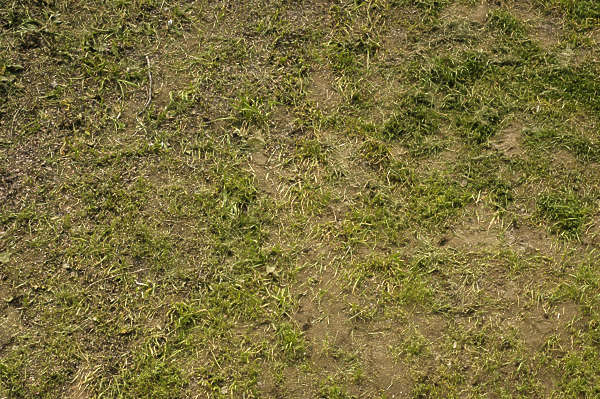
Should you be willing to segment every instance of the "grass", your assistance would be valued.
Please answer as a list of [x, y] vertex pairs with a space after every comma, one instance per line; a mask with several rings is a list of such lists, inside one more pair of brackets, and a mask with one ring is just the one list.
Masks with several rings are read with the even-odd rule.
[[551, 222], [551, 230], [566, 234], [575, 234], [579, 233], [586, 219], [588, 211], [583, 203], [574, 193], [564, 192], [558, 192], [556, 193], [544, 193], [538, 198], [537, 205], [540, 216]]
[[592, 398], [600, 396], [600, 279], [597, 248], [600, 243], [599, 95], [600, 16], [596, 2], [582, 0], [478, 1], [464, 0], [206, 1], [163, 0], [86, 2], [33, 0], [0, 4], [0, 398], [270, 398], [515, 397]]

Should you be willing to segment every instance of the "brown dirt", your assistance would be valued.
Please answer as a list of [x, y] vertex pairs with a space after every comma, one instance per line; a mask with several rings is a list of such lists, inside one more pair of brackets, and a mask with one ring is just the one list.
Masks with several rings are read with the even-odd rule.
[[556, 24], [552, 24], [545, 21], [537, 24], [532, 32], [533, 39], [538, 42], [542, 48], [546, 49], [550, 49], [560, 43], [562, 35], [562, 31], [560, 27]]
[[570, 152], [562, 149], [558, 149], [560, 150], [555, 151], [552, 156], [553, 164], [559, 167], [572, 170], [576, 170], [578, 166], [578, 162], [574, 155]]
[[80, 386], [73, 384], [67, 393], [67, 398], [72, 399], [87, 399], [91, 398], [90, 394], [86, 392], [86, 390]]
[[20, 318], [18, 311], [10, 306], [4, 305], [4, 309], [0, 308], [2, 315], [0, 318], [0, 353], [7, 347], [10, 345], [14, 337], [22, 331], [23, 327], [21, 323]]
[[[360, 299], [344, 288], [337, 270], [339, 259], [332, 255], [336, 251], [324, 246], [307, 255], [311, 262], [297, 279], [304, 282], [298, 288], [299, 304], [293, 319], [304, 333], [308, 346], [307, 354], [317, 373], [327, 372], [335, 373], [348, 368], [353, 361], [356, 352], [369, 354], [359, 363], [365, 375], [347, 386], [348, 393], [360, 397], [372, 397], [379, 393], [384, 393], [390, 397], [400, 397], [407, 392], [408, 377], [400, 364], [395, 361], [390, 350], [390, 345], [396, 337], [397, 327], [388, 320], [381, 321], [373, 320], [360, 320], [349, 315], [349, 303], [361, 303]], [[301, 392], [302, 381], [289, 382], [288, 393], [307, 398], [306, 392]], [[294, 379], [295, 370], [288, 370], [290, 380]], [[368, 307], [373, 304], [362, 304]]]
[[493, 211], [481, 203], [471, 205], [466, 208], [464, 215], [455, 226], [452, 233], [448, 236], [440, 237], [440, 244], [459, 249], [478, 248], [485, 247], [492, 248], [497, 246], [501, 243], [498, 237], [499, 231], [499, 224]]
[[492, 146], [497, 150], [503, 153], [507, 157], [518, 157], [524, 154], [520, 143], [521, 133], [523, 127], [522, 123], [514, 122], [500, 132], [499, 132], [496, 139], [492, 142]]
[[584, 236], [584, 241], [583, 239], [584, 244], [589, 245], [593, 248], [600, 248], [600, 215], [595, 215], [592, 219], [588, 227]]
[[23, 329], [20, 314], [18, 310], [15, 306], [15, 299], [12, 291], [1, 281], [2, 275], [0, 272], [0, 355], [4, 349], [10, 345], [14, 337], [18, 335]]
[[556, 240], [549, 236], [546, 231], [526, 225], [522, 225], [517, 227], [511, 226], [510, 229], [506, 230], [505, 237], [506, 243], [518, 251], [528, 253], [537, 253], [541, 252], [545, 254], [552, 254], [557, 251], [556, 244]]
[[466, 19], [473, 22], [480, 24], [484, 24], [487, 18], [487, 15], [491, 8], [490, 4], [486, 1], [482, 1], [475, 6], [467, 6], [460, 4], [454, 4], [443, 11], [442, 18], [451, 20], [457, 18]]
[[249, 171], [254, 175], [255, 182], [258, 188], [266, 193], [274, 199], [280, 199], [284, 193], [285, 188], [289, 186], [289, 180], [286, 185], [286, 176], [281, 174], [281, 169], [277, 167], [280, 163], [276, 153], [267, 148], [262, 137], [255, 137], [248, 140], [253, 148], [253, 152], [249, 155], [248, 164]]
[[[442, 170], [453, 164], [458, 160], [459, 150], [452, 148], [448, 148], [433, 156], [420, 161], [416, 169], [418, 172], [427, 173], [433, 170]], [[402, 159], [403, 156], [406, 156], [406, 150], [400, 146], [393, 146], [391, 152], [395, 157], [397, 159]]]
[[537, 309], [529, 314], [525, 315], [518, 324], [519, 329], [522, 335], [524, 341], [531, 350], [536, 351], [540, 350], [552, 336], [556, 335], [560, 338], [559, 345], [570, 345], [570, 334], [568, 334], [568, 324], [574, 320], [579, 315], [579, 306], [572, 303], [564, 303], [552, 309]]
[[307, 89], [309, 98], [313, 100], [318, 108], [326, 112], [334, 110], [340, 105], [342, 100], [336, 85], [336, 81], [331, 71], [325, 68], [322, 68], [312, 74], [312, 84]]

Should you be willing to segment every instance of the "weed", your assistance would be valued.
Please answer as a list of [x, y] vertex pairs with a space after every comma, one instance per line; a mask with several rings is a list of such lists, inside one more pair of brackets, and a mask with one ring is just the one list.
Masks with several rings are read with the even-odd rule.
[[175, 398], [180, 397], [182, 390], [186, 383], [179, 370], [169, 363], [167, 359], [156, 359], [150, 356], [146, 356], [138, 359], [131, 369], [124, 370], [122, 374], [117, 377], [117, 381], [113, 386], [113, 390], [112, 395], [120, 395], [126, 397], [151, 398]]
[[556, 130], [540, 129], [536, 130], [525, 130], [526, 143], [532, 150], [549, 152], [558, 148], [562, 148], [573, 153], [580, 160], [586, 162], [598, 162], [600, 159], [600, 147], [589, 139], [581, 135], [573, 133], [560, 132]]
[[485, 53], [475, 52], [467, 52], [455, 57], [445, 57], [435, 58], [430, 68], [428, 79], [435, 83], [444, 87], [453, 88], [458, 87], [461, 85], [471, 84], [482, 77], [490, 68], [489, 62]]
[[405, 96], [398, 105], [397, 110], [391, 117], [387, 119], [381, 129], [381, 135], [388, 140], [422, 140], [425, 136], [436, 134], [439, 130], [439, 116], [435, 111], [432, 102], [427, 96], [420, 94]]
[[509, 12], [503, 9], [497, 9], [488, 14], [487, 23], [490, 28], [510, 37], [518, 37], [522, 36], [526, 32], [525, 28], [522, 23]]
[[577, 28], [581, 30], [588, 30], [597, 27], [600, 21], [600, 6], [595, 2], [591, 0], [584, 0], [580, 1], [572, 0], [541, 0], [542, 4], [547, 8], [551, 9], [555, 9], [567, 15], [570, 22], [574, 23]]
[[303, 339], [301, 333], [292, 326], [288, 324], [283, 324], [277, 332], [280, 343], [287, 357], [292, 361], [301, 360], [305, 354], [305, 344]]
[[327, 158], [327, 149], [317, 140], [311, 139], [306, 140], [302, 140], [298, 146], [296, 153], [300, 160], [309, 159], [314, 160], [318, 162], [325, 163]]
[[360, 147], [359, 151], [361, 158], [365, 160], [370, 166], [375, 167], [381, 167], [387, 165], [391, 159], [391, 155], [388, 149], [384, 143], [372, 139], [364, 142]]
[[500, 121], [499, 111], [485, 107], [472, 114], [460, 117], [457, 122], [457, 125], [463, 129], [463, 135], [470, 143], [477, 144], [481, 144], [487, 142], [489, 138], [495, 134], [498, 128]]
[[548, 220], [551, 224], [550, 228], [554, 232], [566, 235], [579, 235], [588, 215], [588, 210], [584, 203], [572, 192], [562, 191], [564, 192], [544, 193], [537, 200], [537, 211], [540, 216]]
[[596, 80], [597, 73], [596, 68], [581, 66], [577, 68], [567, 67], [553, 67], [549, 68], [539, 76], [540, 84], [549, 96], [554, 97], [560, 97], [575, 101], [596, 111], [600, 110], [600, 101], [597, 94], [600, 89], [600, 83]]
[[328, 383], [323, 386], [320, 390], [319, 394], [319, 398], [326, 399], [350, 399], [355, 397], [345, 392], [345, 390], [339, 386], [333, 383]]
[[455, 183], [449, 182], [445, 177], [434, 175], [420, 181], [413, 189], [413, 195], [411, 198], [411, 207], [421, 220], [433, 223], [442, 223], [450, 216], [469, 202], [471, 198], [471, 194]]
[[237, 115], [237, 122], [240, 124], [263, 126], [268, 119], [269, 111], [268, 105], [260, 98], [256, 98], [245, 96], [241, 96], [234, 105], [233, 108]]

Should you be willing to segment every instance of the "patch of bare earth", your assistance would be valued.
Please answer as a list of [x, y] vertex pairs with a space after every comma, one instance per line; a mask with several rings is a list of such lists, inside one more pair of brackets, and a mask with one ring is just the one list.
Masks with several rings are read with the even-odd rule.
[[338, 90], [336, 80], [332, 72], [326, 68], [321, 68], [313, 73], [311, 85], [307, 89], [309, 98], [316, 104], [317, 108], [327, 112], [333, 111], [340, 106], [342, 100]]
[[4, 288], [0, 282], [0, 354], [10, 345], [14, 338], [20, 334], [23, 330], [23, 326], [21, 322], [21, 318], [17, 309], [14, 305], [15, 298], [10, 294], [8, 289]]
[[273, 154], [268, 154], [266, 150], [264, 149], [262, 139], [256, 139], [258, 144], [254, 152], [250, 155], [249, 164], [250, 171], [254, 176], [257, 187], [270, 196], [276, 196], [280, 189], [281, 185], [278, 181], [279, 180], [270, 160]]
[[[459, 158], [459, 150], [457, 146], [456, 148], [448, 148], [428, 158], [420, 160], [416, 168], [417, 172], [426, 174], [434, 170], [443, 170], [449, 166], [455, 164]], [[401, 159], [406, 156], [407, 151], [400, 146], [392, 146], [392, 153], [396, 159]]]
[[[349, 289], [345, 289], [338, 272], [340, 265], [344, 264], [341, 255], [334, 256], [335, 251], [325, 245], [308, 257], [313, 261], [305, 267], [298, 279], [301, 283], [294, 289], [298, 298], [298, 309], [292, 317], [303, 332], [307, 345], [307, 355], [316, 377], [325, 381], [325, 377], [346, 374], [355, 367], [359, 367], [365, 373], [346, 377], [350, 380], [345, 386], [348, 393], [357, 397], [372, 397], [383, 393], [390, 397], [400, 397], [407, 389], [409, 382], [408, 376], [402, 365], [396, 362], [391, 351], [391, 344], [395, 341], [398, 327], [389, 320], [362, 320], [360, 315], [352, 314], [349, 304], [361, 302]], [[316, 393], [305, 391], [303, 387], [315, 385], [303, 380], [310, 377], [300, 374], [293, 366], [286, 371], [288, 381], [286, 392], [294, 397], [315, 397]], [[366, 309], [376, 305], [365, 303]]]
[[574, 155], [570, 152], [563, 149], [559, 149], [552, 154], [552, 160], [554, 165], [564, 168], [568, 170], [576, 170], [578, 167], [578, 162]]
[[543, 254], [549, 256], [555, 256], [563, 247], [558, 240], [550, 236], [547, 231], [525, 224], [506, 224], [497, 212], [492, 209], [481, 200], [466, 207], [462, 218], [458, 220], [451, 232], [439, 238], [439, 245], [462, 250], [471, 251], [509, 249], [525, 254]]
[[523, 127], [520, 123], [514, 122], [500, 132], [492, 143], [492, 146], [507, 157], [518, 157], [524, 154], [520, 143], [521, 133]]
[[533, 38], [542, 48], [546, 49], [550, 49], [560, 43], [562, 35], [562, 30], [558, 24], [551, 23], [546, 20], [543, 20], [536, 23], [532, 33]]
[[549, 236], [547, 232], [527, 225], [515, 226], [514, 225], [507, 229], [504, 236], [506, 243], [519, 252], [552, 254], [558, 251], [558, 246], [555, 239]]
[[82, 367], [78, 369], [76, 375], [67, 391], [67, 398], [72, 399], [88, 399], [92, 397], [86, 389], [86, 385], [85, 381], [93, 374], [93, 371]]
[[477, 249], [486, 248], [490, 249], [498, 246], [500, 243], [498, 236], [500, 232], [498, 216], [481, 202], [467, 207], [465, 211], [465, 215], [455, 226], [451, 234], [445, 236], [440, 239], [440, 244], [459, 249]]
[[595, 215], [592, 219], [586, 230], [584, 237], [584, 243], [591, 246], [591, 247], [596, 249], [600, 248], [600, 215]]
[[486, 20], [488, 13], [491, 8], [490, 4], [486, 1], [482, 1], [477, 4], [472, 6], [468, 6], [456, 3], [445, 9], [441, 17], [449, 20], [458, 18], [460, 19], [464, 19], [480, 24], [484, 24]]

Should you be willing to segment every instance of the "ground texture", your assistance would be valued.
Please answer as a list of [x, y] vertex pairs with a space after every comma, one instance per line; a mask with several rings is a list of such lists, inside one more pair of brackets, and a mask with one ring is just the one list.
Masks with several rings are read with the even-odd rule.
[[510, 398], [599, 398], [600, 392], [600, 4], [597, 0], [198, 0], [4, 0], [0, 2], [0, 398]]

